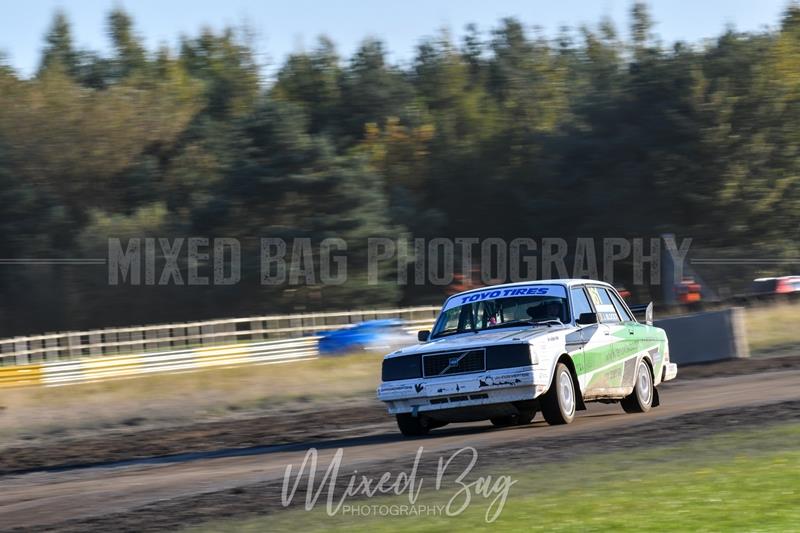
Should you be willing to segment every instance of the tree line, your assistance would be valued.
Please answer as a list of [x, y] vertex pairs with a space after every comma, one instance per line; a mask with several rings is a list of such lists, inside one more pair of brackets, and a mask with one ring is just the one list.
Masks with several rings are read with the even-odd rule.
[[381, 40], [367, 39], [346, 59], [325, 36], [311, 49], [292, 53], [268, 79], [248, 31], [232, 28], [182, 37], [177, 48], [146, 49], [130, 15], [117, 8], [106, 18], [111, 54], [77, 48], [67, 15], [57, 11], [48, 30], [37, 73], [26, 79], [0, 58], [0, 244], [3, 258], [104, 258], [109, 237], [226, 236], [242, 240], [244, 272], [258, 270], [258, 237], [346, 239], [351, 266], [347, 283], [339, 286], [267, 287], [245, 281], [232, 287], [111, 287], [103, 265], [0, 265], [0, 334], [280, 312], [414, 303], [441, 299], [440, 287], [399, 287], [389, 278], [377, 285], [365, 284], [366, 237], [598, 237], [649, 237], [668, 232], [690, 237], [707, 249], [738, 251], [740, 256], [796, 257], [800, 188], [800, 7], [790, 5], [774, 29], [746, 34], [730, 29], [701, 43], [661, 42], [645, 4], [635, 3], [626, 32], [605, 21], [593, 26], [562, 30], [554, 39], [509, 17], [488, 30], [470, 24], [458, 40], [445, 31], [421, 40], [411, 61], [393, 65]]

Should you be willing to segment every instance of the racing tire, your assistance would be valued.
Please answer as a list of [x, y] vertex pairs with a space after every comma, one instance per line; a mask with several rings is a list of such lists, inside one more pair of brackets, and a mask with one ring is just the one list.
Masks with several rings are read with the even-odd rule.
[[621, 400], [620, 404], [626, 413], [641, 413], [648, 412], [653, 405], [655, 390], [652, 372], [646, 361], [642, 360], [637, 367], [635, 388], [630, 395]]
[[422, 416], [413, 416], [409, 413], [401, 413], [396, 415], [397, 424], [400, 431], [404, 436], [422, 436], [427, 435], [433, 426], [429, 418]]
[[516, 421], [516, 425], [526, 425], [531, 423], [535, 417], [537, 410], [530, 410], [528, 411], [523, 411], [518, 414]]
[[536, 410], [522, 411], [518, 414], [490, 418], [490, 422], [496, 427], [505, 427], [530, 424], [536, 414]]
[[512, 415], [507, 415], [505, 416], [501, 416], [490, 418], [491, 424], [496, 427], [507, 427], [515, 425], [515, 417]]
[[555, 370], [553, 379], [550, 388], [543, 396], [541, 400], [541, 406], [543, 415], [548, 424], [553, 425], [569, 424], [574, 420], [577, 402], [574, 380], [567, 366], [562, 363], [558, 363]]

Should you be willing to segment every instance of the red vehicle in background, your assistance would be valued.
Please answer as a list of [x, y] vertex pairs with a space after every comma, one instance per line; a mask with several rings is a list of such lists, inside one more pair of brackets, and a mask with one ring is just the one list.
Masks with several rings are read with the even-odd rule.
[[698, 304], [702, 298], [702, 286], [692, 278], [684, 278], [675, 288], [677, 300], [680, 304], [687, 305]]
[[800, 276], [784, 276], [780, 277], [768, 277], [755, 279], [751, 287], [751, 293], [756, 296], [776, 294], [790, 294], [800, 292]]

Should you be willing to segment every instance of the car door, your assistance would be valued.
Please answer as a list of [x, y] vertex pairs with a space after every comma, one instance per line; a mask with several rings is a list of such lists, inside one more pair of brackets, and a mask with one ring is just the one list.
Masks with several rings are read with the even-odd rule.
[[585, 360], [587, 369], [586, 378], [586, 388], [589, 396], [612, 396], [618, 393], [623, 381], [624, 361], [631, 349], [630, 335], [615, 307], [608, 291], [605, 287], [590, 285], [586, 289], [596, 313], [599, 325], [598, 330], [598, 335], [591, 346], [585, 346]]
[[620, 385], [623, 389], [632, 389], [635, 383], [637, 363], [639, 359], [637, 355], [645, 349], [646, 339], [648, 336], [648, 327], [637, 322], [628, 308], [623, 302], [619, 294], [614, 289], [606, 289], [620, 318], [624, 331], [620, 333], [628, 339], [622, 345], [625, 351], [620, 355], [623, 362], [623, 366], [622, 379]]
[[605, 331], [609, 329], [598, 323], [581, 325], [576, 323], [582, 313], [594, 313], [595, 310], [583, 286], [570, 288], [570, 297], [572, 304], [572, 311], [577, 327], [575, 332], [568, 334], [566, 340], [567, 350], [572, 358], [578, 375], [581, 391], [585, 394], [587, 382], [587, 374], [594, 363], [594, 359], [587, 360], [587, 351], [591, 355], [596, 348], [604, 344]]
[[622, 301], [621, 297], [614, 290], [606, 289], [613, 305], [621, 321], [622, 326], [628, 334], [628, 345], [627, 347], [629, 352], [638, 352], [640, 348], [639, 343], [641, 337], [637, 334], [639, 325]]

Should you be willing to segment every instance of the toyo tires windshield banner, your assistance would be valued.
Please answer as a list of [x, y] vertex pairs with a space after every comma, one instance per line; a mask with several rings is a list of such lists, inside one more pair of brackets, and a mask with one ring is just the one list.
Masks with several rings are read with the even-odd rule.
[[515, 297], [548, 296], [566, 298], [566, 289], [561, 285], [530, 284], [517, 287], [495, 288], [490, 288], [465, 294], [460, 294], [450, 298], [444, 304], [443, 311], [466, 304], [495, 299]]

